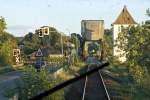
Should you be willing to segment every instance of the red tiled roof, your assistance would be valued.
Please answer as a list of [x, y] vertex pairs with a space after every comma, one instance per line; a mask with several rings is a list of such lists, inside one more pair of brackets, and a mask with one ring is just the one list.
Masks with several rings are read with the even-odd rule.
[[113, 24], [137, 24], [133, 18], [128, 11], [125, 5], [122, 11], [116, 20]]

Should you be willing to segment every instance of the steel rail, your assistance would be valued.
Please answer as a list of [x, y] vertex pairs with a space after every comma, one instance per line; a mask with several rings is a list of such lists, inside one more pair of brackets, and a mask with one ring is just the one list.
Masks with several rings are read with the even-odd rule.
[[102, 76], [100, 70], [98, 72], [102, 81], [104, 87], [107, 97], [108, 100], [110, 100], [110, 98], [107, 88], [105, 84]]
[[98, 68], [95, 68], [79, 76], [66, 81], [61, 83], [62, 84], [59, 84], [52, 88], [37, 95], [29, 99], [30, 100], [41, 100], [42, 98], [52, 94], [53, 93], [71, 84], [87, 76], [92, 74], [92, 73], [96, 72], [100, 69], [104, 68], [104, 67], [109, 65], [109, 63], [107, 62], [102, 64], [98, 66], [96, 67]]
[[[108, 100], [110, 100], [110, 97], [108, 91], [104, 82], [104, 80], [101, 74], [100, 69], [98, 72], [100, 76], [100, 80], [101, 80], [106, 94]], [[83, 91], [82, 100], [85, 100], [86, 89], [88, 84], [87, 81], [88, 83], [88, 76], [86, 76], [85, 83], [84, 82], [84, 87]], [[89, 71], [89, 67], [88, 65], [88, 70], [86, 71]]]
[[[88, 80], [88, 76], [87, 75], [85, 80], [83, 92], [82, 99], [83, 100], [85, 99], [86, 88]], [[89, 70], [89, 65], [87, 70], [88, 72]]]

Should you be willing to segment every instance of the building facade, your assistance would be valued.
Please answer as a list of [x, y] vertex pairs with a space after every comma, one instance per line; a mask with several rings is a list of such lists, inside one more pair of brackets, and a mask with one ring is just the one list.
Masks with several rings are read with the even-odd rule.
[[81, 30], [82, 36], [83, 36], [85, 40], [99, 40], [103, 38], [104, 32], [104, 20], [82, 20], [81, 25]]
[[86, 57], [91, 56], [91, 54], [98, 57], [101, 56], [101, 50], [102, 44], [104, 33], [104, 20], [82, 20], [81, 25], [81, 33], [84, 40], [84, 44], [82, 53], [84, 58], [88, 58]]
[[[115, 42], [117, 39], [120, 32], [122, 32], [122, 28], [126, 28], [130, 26], [137, 26], [137, 23], [136, 22], [131, 15], [127, 9], [127, 8], [125, 5], [122, 11], [118, 17], [113, 24], [113, 37], [114, 45], [119, 44]], [[125, 62], [126, 60], [126, 55], [123, 53], [126, 53], [118, 48], [119, 47], [114, 46], [113, 50], [113, 54], [116, 58], [117, 57], [120, 62]]]

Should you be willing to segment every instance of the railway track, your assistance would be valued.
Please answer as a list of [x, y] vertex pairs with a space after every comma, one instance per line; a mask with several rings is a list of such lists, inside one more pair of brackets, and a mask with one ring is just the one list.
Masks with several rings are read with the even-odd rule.
[[[89, 76], [86, 76], [83, 90], [82, 100], [110, 100], [110, 99], [107, 89], [103, 80], [103, 78], [100, 71], [97, 72]], [[88, 69], [86, 70], [90, 70], [94, 67], [92, 66], [88, 66]]]

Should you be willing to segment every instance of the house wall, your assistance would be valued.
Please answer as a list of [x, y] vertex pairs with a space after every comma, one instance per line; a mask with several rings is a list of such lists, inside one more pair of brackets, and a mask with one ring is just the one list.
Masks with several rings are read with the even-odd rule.
[[[118, 35], [121, 31], [122, 30], [121, 27], [125, 28], [129, 27], [129, 24], [121, 24], [123, 25], [119, 24], [114, 24], [113, 27], [113, 39], [114, 43], [113, 43], [115, 46], [116, 42], [115, 42], [118, 37]], [[123, 55], [124, 52], [125, 53], [124, 51], [119, 49], [119, 48], [114, 46], [113, 51], [113, 55], [119, 58], [117, 59], [121, 62], [125, 62], [126, 60], [126, 55], [125, 54]], [[136, 24], [132, 25], [136, 27], [137, 25]], [[124, 56], [121, 57], [120, 57], [122, 55]]]

